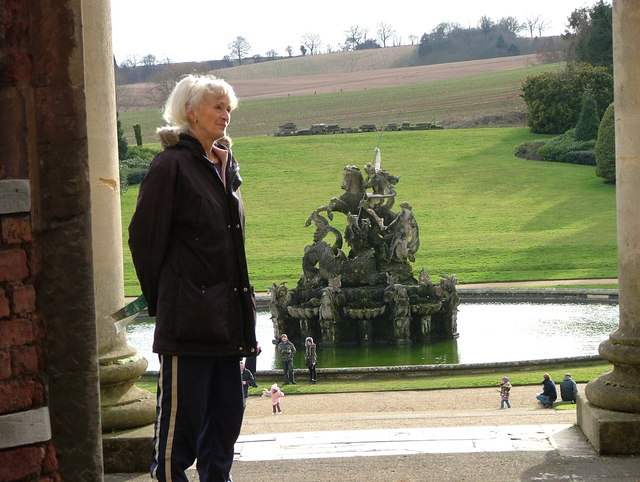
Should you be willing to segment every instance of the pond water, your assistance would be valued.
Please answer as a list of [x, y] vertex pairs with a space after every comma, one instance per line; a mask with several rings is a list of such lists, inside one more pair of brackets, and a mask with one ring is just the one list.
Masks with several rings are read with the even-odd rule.
[[[598, 345], [608, 337], [609, 333], [617, 329], [619, 321], [619, 308], [617, 304], [531, 303], [461, 303], [459, 307], [458, 320], [459, 337], [454, 340], [415, 344], [408, 346], [381, 345], [327, 348], [318, 345], [318, 368], [439, 364], [467, 364], [501, 362], [598, 355]], [[256, 335], [263, 350], [257, 361], [258, 370], [279, 369], [281, 365], [275, 354], [272, 323], [268, 312], [259, 312]], [[149, 361], [148, 371], [157, 371], [159, 367], [157, 356], [151, 351], [154, 323], [147, 321], [141, 321], [127, 326], [127, 342]], [[303, 368], [304, 346], [297, 346], [298, 350], [294, 363], [295, 368]]]

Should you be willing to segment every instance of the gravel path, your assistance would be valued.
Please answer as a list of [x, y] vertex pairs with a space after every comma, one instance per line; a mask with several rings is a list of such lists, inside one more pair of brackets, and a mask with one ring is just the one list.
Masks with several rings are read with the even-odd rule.
[[[440, 390], [361, 393], [287, 395], [284, 387], [285, 396], [280, 403], [284, 414], [273, 416], [270, 399], [256, 396], [249, 397], [242, 431], [243, 435], [270, 433], [345, 430], [462, 426], [554, 424], [576, 423], [576, 410], [553, 410], [543, 409], [535, 398], [542, 386], [516, 386], [512, 389], [510, 400], [512, 408], [501, 410], [498, 388], [484, 388]], [[584, 386], [579, 385], [581, 391]]]

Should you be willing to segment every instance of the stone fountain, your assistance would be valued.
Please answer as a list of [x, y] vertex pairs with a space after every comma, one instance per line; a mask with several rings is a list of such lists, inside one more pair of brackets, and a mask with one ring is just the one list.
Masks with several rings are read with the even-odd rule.
[[[356, 166], [348, 165], [344, 168], [342, 188], [345, 192], [312, 212], [305, 225], [315, 225], [312, 244], [305, 247], [302, 262], [303, 273], [295, 288], [288, 289], [284, 282], [272, 285], [270, 292], [270, 310], [276, 339], [283, 332], [299, 344], [309, 335], [324, 346], [382, 343], [401, 344], [457, 337], [457, 308], [459, 301], [455, 275], [447, 276], [441, 274], [438, 284], [433, 284], [426, 269], [421, 269], [416, 279], [411, 265], [420, 246], [418, 225], [409, 202], [401, 202], [396, 210], [396, 188], [399, 178], [380, 168], [380, 153], [377, 147], [374, 163], [366, 163], [364, 173]], [[346, 226], [343, 233], [331, 225], [335, 212], [346, 216]], [[349, 250], [343, 249], [345, 240]]]

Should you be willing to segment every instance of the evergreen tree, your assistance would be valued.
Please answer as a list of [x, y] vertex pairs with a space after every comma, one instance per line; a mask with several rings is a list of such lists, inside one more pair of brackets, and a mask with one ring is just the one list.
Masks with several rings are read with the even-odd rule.
[[591, 88], [586, 88], [582, 97], [582, 103], [580, 115], [576, 127], [576, 140], [581, 141], [586, 141], [596, 139], [600, 123], [600, 120], [597, 113], [597, 107], [595, 97]]
[[117, 119], [117, 132], [118, 152], [118, 156], [119, 160], [127, 159], [128, 153], [128, 144], [126, 140], [118, 113], [116, 113]]
[[592, 65], [606, 67], [611, 71], [613, 67], [612, 5], [600, 0], [593, 7], [574, 10], [568, 19], [568, 29], [563, 36], [567, 43], [568, 58], [577, 62], [586, 62]]
[[615, 129], [614, 106], [612, 102], [606, 110], [599, 127], [595, 149], [596, 165], [596, 176], [604, 178], [604, 183], [611, 183], [615, 184], [616, 180], [615, 149]]

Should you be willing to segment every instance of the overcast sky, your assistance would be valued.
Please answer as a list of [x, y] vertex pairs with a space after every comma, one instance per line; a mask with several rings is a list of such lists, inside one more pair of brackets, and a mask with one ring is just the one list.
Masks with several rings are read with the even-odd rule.
[[310, 0], [306, 1], [258, 0], [237, 0], [225, 2], [210, 0], [111, 0], [113, 35], [113, 51], [119, 65], [129, 56], [144, 56], [151, 53], [160, 61], [167, 58], [174, 62], [216, 60], [230, 54], [229, 44], [240, 35], [251, 44], [250, 56], [274, 50], [279, 55], [286, 55], [286, 46], [292, 46], [294, 55], [300, 55], [301, 38], [306, 34], [318, 34], [322, 44], [319, 51], [326, 52], [329, 45], [334, 52], [343, 44], [348, 30], [355, 25], [368, 31], [367, 38], [375, 38], [378, 24], [383, 22], [395, 29], [397, 40], [403, 45], [410, 44], [410, 34], [418, 37], [429, 32], [438, 24], [444, 22], [456, 22], [465, 27], [476, 27], [481, 16], [487, 16], [496, 21], [503, 17], [512, 16], [523, 22], [528, 18], [541, 17], [548, 25], [543, 35], [557, 35], [564, 31], [568, 17], [574, 9], [593, 6], [597, 0], [487, 0]]

